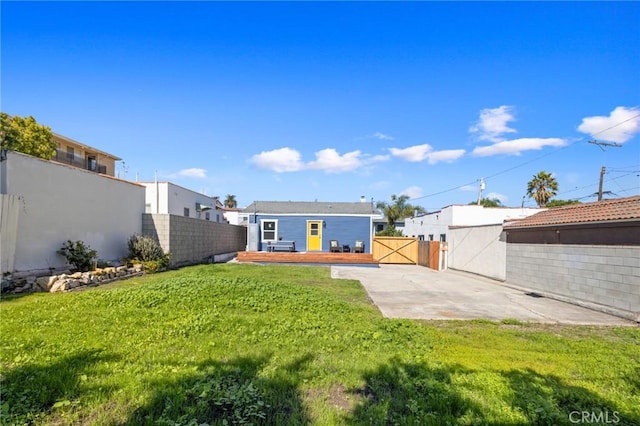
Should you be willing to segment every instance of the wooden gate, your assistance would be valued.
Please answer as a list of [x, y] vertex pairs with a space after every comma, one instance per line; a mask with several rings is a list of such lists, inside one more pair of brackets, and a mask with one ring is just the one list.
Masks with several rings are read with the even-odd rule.
[[418, 241], [416, 238], [404, 237], [380, 237], [376, 236], [373, 240], [372, 252], [374, 259], [380, 263], [397, 264], [418, 264]]

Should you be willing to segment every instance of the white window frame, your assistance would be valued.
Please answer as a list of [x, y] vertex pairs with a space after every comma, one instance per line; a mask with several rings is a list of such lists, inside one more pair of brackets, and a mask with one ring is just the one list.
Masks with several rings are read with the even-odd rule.
[[[260, 221], [261, 237], [261, 241], [278, 241], [278, 219], [261, 219]], [[264, 234], [265, 232], [264, 222], [275, 222], [274, 237], [273, 239], [267, 239]], [[270, 229], [269, 232], [271, 232]]]

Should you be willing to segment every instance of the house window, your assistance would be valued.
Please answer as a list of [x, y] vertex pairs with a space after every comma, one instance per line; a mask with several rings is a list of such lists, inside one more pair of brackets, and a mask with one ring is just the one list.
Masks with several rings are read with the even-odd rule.
[[74, 160], [74, 148], [72, 147], [67, 147], [67, 149], [66, 156], [67, 160], [72, 161]]
[[184, 215], [185, 217], [189, 217], [190, 216], [190, 212], [189, 208], [185, 207], [184, 210]]
[[208, 212], [205, 212], [205, 220], [209, 221], [210, 219], [210, 212], [206, 211]]
[[421, 234], [419, 235], [418, 236], [418, 240], [420, 241], [424, 241], [424, 236], [425, 235]]
[[440, 234], [440, 242], [446, 242], [446, 234]]
[[277, 220], [261, 220], [262, 227], [261, 225], [262, 231], [262, 241], [277, 241]]
[[376, 224], [376, 232], [380, 232], [384, 230], [384, 224]]
[[432, 234], [428, 234], [428, 241], [433, 241], [434, 239], [434, 235]]

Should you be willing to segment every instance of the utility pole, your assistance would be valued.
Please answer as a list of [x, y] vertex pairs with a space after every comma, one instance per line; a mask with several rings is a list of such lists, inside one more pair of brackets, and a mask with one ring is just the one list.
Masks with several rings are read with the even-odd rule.
[[602, 166], [600, 174], [599, 183], [598, 197], [598, 201], [600, 201], [602, 200], [603, 192], [603, 180], [605, 173], [606, 166]]
[[485, 188], [485, 183], [483, 178], [481, 178], [480, 181], [479, 190], [478, 194], [477, 205], [481, 205], [482, 195], [483, 192]]
[[[596, 145], [603, 151], [605, 151], [605, 147], [615, 147], [619, 148], [623, 145], [616, 143], [612, 143], [600, 142], [593, 140], [588, 142], [588, 143]], [[602, 201], [603, 191], [603, 181], [605, 173], [606, 167], [602, 166], [600, 174], [599, 183], [598, 197], [598, 201]]]

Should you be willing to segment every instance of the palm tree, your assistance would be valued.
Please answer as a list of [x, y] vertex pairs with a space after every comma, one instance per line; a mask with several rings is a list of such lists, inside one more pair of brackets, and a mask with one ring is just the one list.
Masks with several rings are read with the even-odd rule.
[[235, 208], [237, 207], [237, 203], [235, 195], [229, 194], [227, 194], [224, 202], [224, 206], [227, 208]]
[[416, 211], [420, 214], [426, 213], [422, 206], [415, 206], [407, 202], [410, 198], [406, 195], [396, 196], [394, 193], [391, 197], [392, 203], [387, 203], [383, 201], [376, 202], [376, 207], [382, 211], [387, 221], [388, 226], [391, 228], [395, 228], [395, 222], [398, 220], [413, 216]]
[[558, 184], [555, 178], [551, 174], [541, 170], [537, 175], [534, 175], [532, 180], [528, 182], [527, 191], [527, 195], [535, 200], [539, 207], [545, 207], [551, 198], [557, 194], [558, 188]]

